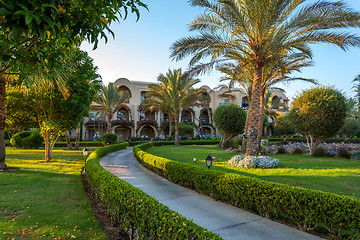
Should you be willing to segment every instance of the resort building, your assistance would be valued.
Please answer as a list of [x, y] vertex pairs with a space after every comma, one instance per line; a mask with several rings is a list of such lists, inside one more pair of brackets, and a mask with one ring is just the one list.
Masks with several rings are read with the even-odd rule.
[[[112, 128], [112, 132], [118, 135], [118, 140], [127, 140], [131, 137], [140, 137], [150, 140], [156, 138], [166, 138], [169, 133], [169, 117], [167, 113], [157, 112], [146, 112], [142, 111], [142, 103], [146, 96], [148, 89], [149, 82], [130, 81], [125, 78], [120, 78], [115, 81], [114, 85], [119, 87], [119, 91], [127, 91], [130, 97], [114, 116], [111, 122]], [[202, 101], [201, 106], [188, 109], [183, 111], [180, 117], [180, 121], [187, 124], [195, 124], [194, 135], [189, 137], [193, 137], [198, 135], [202, 137], [216, 137], [219, 133], [213, 122], [212, 116], [214, 111], [218, 106], [226, 104], [238, 104], [247, 110], [248, 104], [248, 97], [246, 91], [231, 92], [225, 87], [221, 87], [212, 89], [205, 85], [200, 88], [204, 89], [209, 100]], [[99, 105], [93, 102], [89, 116], [85, 119], [82, 130], [82, 138], [85, 140], [91, 140], [100, 139], [100, 137], [106, 130], [106, 120], [102, 113]], [[278, 111], [285, 112], [288, 110], [288, 106], [289, 100], [283, 91], [279, 90], [274, 90], [275, 98], [280, 98], [282, 105]]]

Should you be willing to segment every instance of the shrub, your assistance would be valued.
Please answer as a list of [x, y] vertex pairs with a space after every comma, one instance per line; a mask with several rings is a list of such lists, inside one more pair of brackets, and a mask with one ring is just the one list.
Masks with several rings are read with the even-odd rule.
[[284, 146], [279, 146], [276, 152], [276, 154], [286, 154], [287, 152]]
[[293, 151], [292, 154], [305, 154], [306, 152], [306, 150], [305, 149], [300, 147], [296, 147]]
[[142, 164], [163, 176], [180, 185], [194, 189], [199, 192], [225, 202], [247, 209], [254, 210], [264, 216], [269, 217], [271, 212], [276, 213], [276, 216], [283, 216], [285, 220], [297, 224], [301, 229], [305, 230], [309, 229], [311, 224], [324, 226], [333, 235], [340, 230], [340, 237], [342, 232], [347, 231], [348, 236], [358, 236], [360, 223], [360, 201], [347, 196], [343, 196], [331, 193], [291, 186], [279, 183], [269, 182], [255, 178], [237, 174], [215, 171], [210, 169], [205, 171], [202, 168], [188, 164], [181, 163], [152, 155], [143, 151], [143, 150], [152, 146], [152, 142], [141, 145], [141, 149], [136, 146], [133, 149], [135, 155]]
[[115, 144], [117, 141], [117, 135], [113, 133], [106, 133], [101, 136], [101, 139], [104, 146], [109, 145]]
[[112, 223], [117, 225], [120, 233], [130, 233], [130, 239], [212, 239], [216, 240], [221, 239], [218, 235], [211, 232], [201, 227], [160, 203], [155, 198], [151, 197], [140, 190], [110, 173], [101, 167], [99, 163], [99, 158], [110, 152], [121, 150], [127, 147], [129, 143], [122, 143], [101, 148], [90, 154], [86, 164], [86, 168], [89, 181], [94, 190], [95, 194], [110, 217]]
[[326, 149], [322, 147], [317, 147], [314, 151], [312, 155], [313, 156], [318, 157], [322, 157], [326, 156]]
[[32, 148], [38, 148], [42, 146], [43, 144], [43, 139], [41, 135], [39, 130], [35, 130], [31, 131], [25, 131], [17, 133], [12, 137], [10, 141], [12, 146], [19, 148], [27, 148], [25, 149]]
[[10, 134], [8, 130], [9, 129], [4, 129], [4, 139], [8, 139], [6, 140], [10, 139]]
[[344, 148], [340, 148], [339, 150], [338, 148], [338, 154], [337, 152], [338, 157], [342, 158], [351, 159], [351, 154], [348, 149]]

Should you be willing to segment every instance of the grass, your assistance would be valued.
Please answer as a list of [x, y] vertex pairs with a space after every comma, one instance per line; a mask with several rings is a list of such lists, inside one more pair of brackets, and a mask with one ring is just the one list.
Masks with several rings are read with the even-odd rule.
[[[293, 155], [285, 154], [272, 156], [280, 160], [283, 166], [273, 169], [247, 169], [231, 167], [227, 166], [227, 161], [237, 153], [229, 153], [215, 145], [201, 146], [190, 145], [177, 147], [171, 146], [154, 147], [147, 149], [149, 153], [177, 161], [199, 166], [206, 169], [205, 159], [210, 153], [212, 157], [217, 157], [218, 161], [214, 162], [212, 169], [230, 173], [235, 173], [258, 178], [269, 181], [276, 182], [307, 188], [349, 196], [354, 198], [360, 200], [360, 161], [346, 159], [336, 158], [316, 157], [300, 155]], [[197, 157], [197, 162], [192, 161]]]
[[7, 148], [7, 155], [6, 162], [9, 167], [18, 169], [17, 171], [9, 172], [0, 172], [0, 239], [36, 239], [40, 238], [47, 239], [108, 239], [93, 214], [90, 203], [83, 188], [81, 177], [81, 171], [84, 164], [84, 159], [81, 151], [68, 151], [61, 149], [55, 149], [53, 152], [53, 163], [44, 163], [44, 150], [23, 150], [12, 148]]

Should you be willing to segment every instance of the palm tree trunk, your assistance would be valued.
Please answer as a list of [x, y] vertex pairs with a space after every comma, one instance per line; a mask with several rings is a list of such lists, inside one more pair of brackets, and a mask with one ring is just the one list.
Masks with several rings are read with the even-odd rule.
[[169, 135], [167, 136], [171, 137], [172, 133], [172, 123], [173, 119], [172, 114], [169, 114]]
[[67, 145], [67, 149], [70, 150], [72, 150], [71, 138], [70, 134], [68, 130], [65, 130], [65, 136]]
[[76, 129], [76, 139], [75, 143], [74, 150], [79, 150], [80, 135], [80, 129], [81, 125], [79, 124]]
[[4, 133], [5, 125], [5, 113], [6, 97], [6, 93], [5, 89], [6, 85], [5, 77], [1, 72], [0, 75], [0, 170], [4, 170], [7, 169], [7, 165], [5, 163], [6, 154], [5, 145]]
[[259, 132], [258, 126], [260, 118], [259, 109], [260, 105], [261, 91], [262, 70], [264, 65], [263, 63], [254, 63], [254, 77], [252, 89], [252, 94], [250, 103], [247, 116], [248, 120], [247, 137], [246, 152], [246, 156], [253, 156], [257, 155], [258, 151], [259, 142], [258, 135], [258, 130]]
[[174, 144], [175, 146], [179, 146], [180, 145], [179, 142], [179, 113], [176, 113], [175, 116], [175, 139]]
[[107, 118], [107, 133], [111, 133], [111, 121], [112, 115], [108, 115]]
[[259, 117], [258, 128], [258, 134], [257, 139], [258, 137], [259, 147], [260, 147], [261, 138], [263, 133], [264, 114], [264, 93], [265, 93], [262, 88], [260, 99]]

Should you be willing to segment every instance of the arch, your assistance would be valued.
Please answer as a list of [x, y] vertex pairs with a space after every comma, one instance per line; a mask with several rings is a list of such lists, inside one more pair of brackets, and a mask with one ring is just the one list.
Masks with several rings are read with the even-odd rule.
[[130, 120], [130, 114], [127, 108], [123, 107], [122, 107], [118, 110], [117, 115], [117, 120], [128, 121]]
[[143, 137], [148, 140], [152, 140], [151, 139], [155, 138], [157, 131], [155, 127], [151, 125], [145, 125], [141, 127], [140, 127], [138, 131], [138, 136]]
[[121, 127], [115, 127], [115, 131], [114, 131], [116, 135], [117, 135], [119, 140], [123, 141], [127, 141], [130, 136], [131, 138], [132, 134], [132, 128], [124, 126], [119, 126]]
[[210, 123], [210, 116], [209, 111], [205, 108], [203, 108], [200, 112], [200, 120], [201, 122], [205, 122]]
[[129, 96], [129, 97], [126, 101], [125, 99], [125, 103], [129, 103], [130, 98], [132, 98], [132, 94], [130, 89], [126, 86], [125, 85], [121, 85], [120, 87], [119, 85], [118, 91], [121, 92], [128, 92]]
[[[271, 103], [276, 103], [276, 102], [281, 100], [281, 98], [280, 98], [276, 95], [273, 96], [271, 101], [273, 102]], [[279, 105], [278, 107], [279, 104], [275, 104], [273, 107], [275, 108], [273, 109], [279, 109]]]
[[243, 108], [247, 108], [249, 105], [249, 100], [248, 96], [244, 96], [242, 99], [242, 106]]
[[193, 120], [193, 115], [191, 111], [189, 110], [184, 110], [181, 115], [181, 122], [187, 123], [191, 123], [193, 122], [192, 118]]
[[200, 129], [200, 133], [198, 134], [203, 135], [213, 135], [213, 128], [210, 126], [202, 126]]

